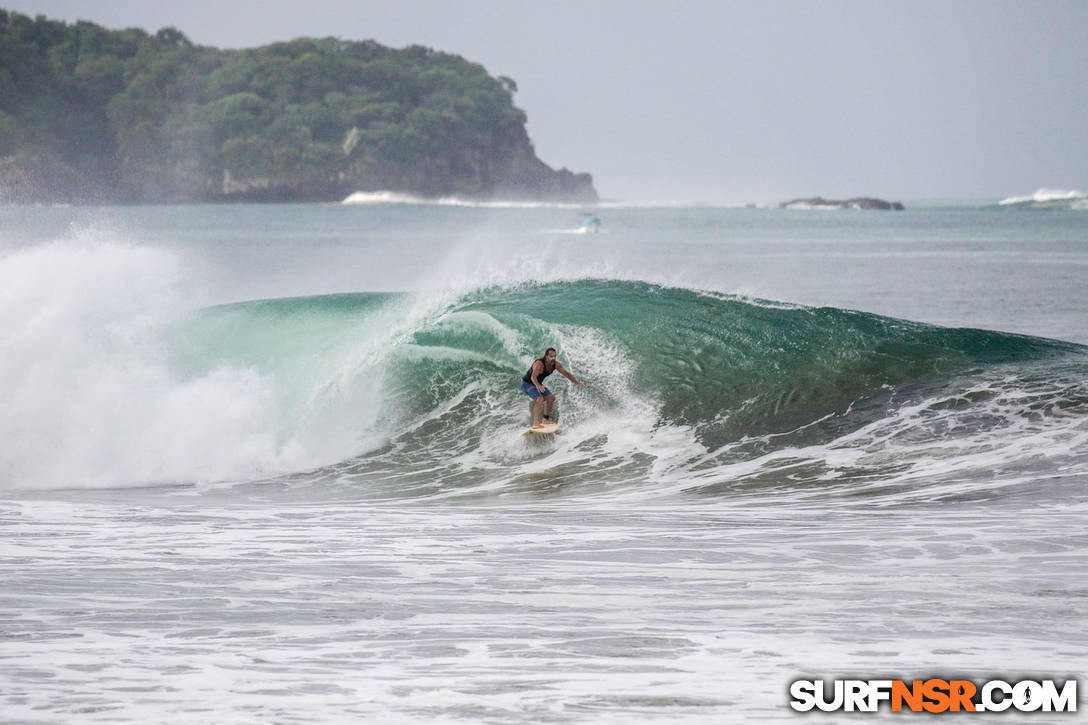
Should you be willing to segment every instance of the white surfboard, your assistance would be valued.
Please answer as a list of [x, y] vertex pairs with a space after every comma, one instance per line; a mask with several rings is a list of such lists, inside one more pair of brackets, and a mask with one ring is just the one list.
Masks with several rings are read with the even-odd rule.
[[558, 423], [547, 423], [539, 428], [530, 428], [524, 431], [523, 435], [538, 434], [536, 435], [545, 434], [554, 434], [558, 429]]

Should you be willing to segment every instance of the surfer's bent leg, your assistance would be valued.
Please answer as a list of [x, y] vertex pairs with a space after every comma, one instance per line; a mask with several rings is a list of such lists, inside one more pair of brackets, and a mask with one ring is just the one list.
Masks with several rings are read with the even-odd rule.
[[[541, 416], [546, 395], [539, 392], [532, 383], [523, 382], [521, 388], [524, 393], [530, 397], [533, 402], [532, 409], [532, 427], [537, 428], [541, 427]], [[551, 395], [549, 390], [547, 396]]]
[[544, 418], [551, 422], [551, 413], [556, 399], [554, 394], [550, 393], [542, 397], [546, 401], [544, 413]]

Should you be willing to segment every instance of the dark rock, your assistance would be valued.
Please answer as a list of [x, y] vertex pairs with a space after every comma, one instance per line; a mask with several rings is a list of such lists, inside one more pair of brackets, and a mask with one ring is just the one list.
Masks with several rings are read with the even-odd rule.
[[904, 210], [903, 204], [899, 202], [891, 202], [880, 199], [868, 197], [860, 197], [843, 200], [830, 200], [819, 197], [794, 199], [780, 205], [781, 208], [802, 208], [806, 207], [825, 208], [882, 210]]

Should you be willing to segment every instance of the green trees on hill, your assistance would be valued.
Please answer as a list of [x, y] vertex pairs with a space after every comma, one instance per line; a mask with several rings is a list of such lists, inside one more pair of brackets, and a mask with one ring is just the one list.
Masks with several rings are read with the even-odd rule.
[[395, 50], [375, 43], [303, 38], [247, 50], [224, 50], [194, 45], [181, 32], [167, 27], [152, 35], [138, 29], [111, 31], [85, 21], [70, 24], [0, 10], [0, 193], [12, 198], [30, 197], [151, 201], [222, 199], [332, 199], [357, 189], [396, 189], [428, 195], [519, 195], [596, 199], [589, 176], [552, 171], [536, 159], [526, 133], [524, 113], [513, 105], [514, 81], [490, 76], [483, 67], [460, 57], [418, 46]]

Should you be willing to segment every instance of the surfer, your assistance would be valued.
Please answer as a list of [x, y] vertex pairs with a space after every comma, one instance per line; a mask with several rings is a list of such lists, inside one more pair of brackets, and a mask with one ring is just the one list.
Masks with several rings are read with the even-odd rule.
[[557, 361], [556, 349], [549, 347], [542, 358], [536, 359], [522, 379], [521, 390], [533, 400], [532, 415], [532, 429], [544, 427], [540, 419], [551, 423], [551, 414], [555, 401], [555, 395], [541, 382], [549, 375], [557, 370], [577, 386], [581, 387], [585, 385], [579, 381]]

